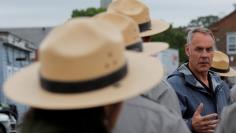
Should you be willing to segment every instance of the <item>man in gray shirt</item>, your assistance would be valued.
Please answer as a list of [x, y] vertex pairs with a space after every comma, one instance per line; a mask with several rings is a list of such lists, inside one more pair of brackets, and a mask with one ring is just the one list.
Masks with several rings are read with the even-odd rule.
[[121, 111], [115, 127], [113, 131], [113, 133], [190, 133], [190, 132], [187, 126], [181, 117], [175, 115], [170, 113], [164, 106], [150, 100], [142, 96], [138, 96], [123, 103], [122, 109]]
[[178, 116], [182, 117], [179, 102], [177, 96], [174, 90], [171, 86], [167, 81], [163, 79], [157, 86], [149, 91], [142, 95], [143, 96], [148, 99], [158, 104], [160, 104], [166, 107], [169, 112], [172, 113]]

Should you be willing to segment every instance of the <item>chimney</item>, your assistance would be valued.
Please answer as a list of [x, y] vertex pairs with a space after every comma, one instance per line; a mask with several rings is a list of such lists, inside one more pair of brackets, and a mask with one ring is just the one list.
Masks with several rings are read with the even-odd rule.
[[234, 6], [234, 10], [236, 10], [236, 3], [234, 3], [233, 6]]

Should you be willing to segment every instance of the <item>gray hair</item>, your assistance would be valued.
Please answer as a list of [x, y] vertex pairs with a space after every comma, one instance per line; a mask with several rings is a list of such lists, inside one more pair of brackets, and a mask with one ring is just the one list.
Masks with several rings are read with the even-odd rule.
[[196, 32], [201, 33], [208, 35], [210, 35], [214, 41], [215, 44], [215, 38], [213, 34], [209, 29], [201, 27], [195, 27], [197, 28], [193, 28], [189, 30], [187, 36], [186, 41], [187, 39], [187, 44], [186, 45], [190, 44], [192, 41], [192, 40], [194, 33], [198, 33]]

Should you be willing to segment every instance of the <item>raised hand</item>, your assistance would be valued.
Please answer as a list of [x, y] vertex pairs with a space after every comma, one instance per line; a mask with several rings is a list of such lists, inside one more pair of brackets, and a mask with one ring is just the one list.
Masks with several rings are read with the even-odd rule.
[[198, 133], [214, 133], [215, 130], [218, 123], [217, 114], [215, 113], [203, 116], [202, 117], [201, 113], [203, 110], [203, 103], [200, 103], [200, 104], [197, 108], [192, 118], [192, 126], [194, 131]]

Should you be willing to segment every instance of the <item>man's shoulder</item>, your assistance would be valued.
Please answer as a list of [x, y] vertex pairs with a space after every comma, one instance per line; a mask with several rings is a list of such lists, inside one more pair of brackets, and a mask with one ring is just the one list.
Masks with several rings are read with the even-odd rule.
[[[152, 132], [156, 132], [157, 130], [162, 133], [171, 132], [177, 131], [178, 132], [187, 131], [189, 130], [187, 128], [181, 117], [172, 114], [162, 105], [154, 102], [141, 96], [137, 96], [137, 97], [131, 99], [124, 102], [117, 123], [119, 130], [123, 129], [123, 132], [127, 132], [131, 133], [132, 131], [136, 133], [139, 132], [148, 132], [148, 133]], [[181, 125], [181, 131], [178, 131], [180, 127]], [[140, 129], [137, 131], [135, 130]]]
[[186, 88], [187, 90], [186, 85], [187, 81], [186, 79], [190, 77], [192, 78], [191, 72], [189, 72], [188, 67], [187, 69], [186, 64], [181, 65], [179, 68], [178, 68], [171, 74], [167, 76], [167, 81], [172, 87], [175, 91], [181, 93], [187, 91]]
[[183, 79], [185, 79], [185, 75], [184, 74], [177, 71], [174, 72], [170, 75], [167, 77], [167, 81], [173, 88], [177, 88], [174, 86], [184, 85], [185, 84], [185, 80]]
[[138, 96], [136, 97], [135, 97], [124, 102], [124, 106], [126, 106], [130, 108], [132, 108], [136, 110], [141, 110], [139, 111], [144, 112], [157, 113], [168, 112], [166, 108], [162, 105], [151, 100], [143, 96]]
[[156, 103], [162, 95], [166, 93], [168, 93], [168, 91], [172, 89], [168, 84], [167, 81], [165, 81], [162, 79], [160, 83], [150, 90], [144, 93], [143, 96], [145, 96], [150, 99], [155, 101]]
[[221, 79], [219, 74], [213, 71], [210, 70], [208, 71], [212, 79], [216, 80], [217, 82], [221, 82], [223, 80]]
[[223, 109], [222, 116], [226, 115], [231, 116], [235, 118], [236, 118], [236, 103], [234, 103], [232, 104], [228, 106], [227, 106]]
[[171, 74], [167, 76], [167, 80], [169, 84], [169, 81], [178, 81], [181, 79], [179, 78], [184, 78], [184, 74], [177, 71], [176, 71]]
[[144, 118], [149, 117], [153, 119], [154, 118], [162, 118], [162, 116], [169, 117], [166, 119], [173, 120], [179, 120], [174, 118], [178, 117], [180, 117], [171, 113], [170, 112], [165, 106], [148, 99], [144, 97], [140, 96], [137, 97], [136, 97], [127, 101], [125, 104], [124, 102], [123, 109], [127, 110], [126, 111], [126, 113], [130, 113], [135, 114], [140, 117]]
[[235, 121], [236, 119], [235, 120], [236, 116], [236, 103], [233, 104], [229, 106], [226, 106], [223, 110], [222, 114], [221, 115], [221, 120], [220, 124], [217, 129], [217, 133], [220, 131], [223, 132], [223, 131], [226, 132], [231, 132], [235, 131], [235, 127], [233, 123], [232, 125], [232, 121]]
[[209, 73], [211, 77], [213, 84], [215, 84], [217, 86], [221, 86], [221, 88], [225, 88], [225, 91], [229, 89], [229, 87], [225, 81], [221, 79], [220, 75], [218, 73], [211, 71], [209, 71]]
[[186, 75], [191, 75], [191, 74], [186, 66], [186, 64], [183, 64], [177, 68], [173, 73], [167, 76], [167, 80], [169, 83], [172, 82], [179, 82], [183, 80], [183, 77], [184, 79]]

